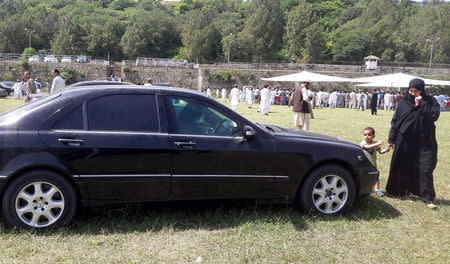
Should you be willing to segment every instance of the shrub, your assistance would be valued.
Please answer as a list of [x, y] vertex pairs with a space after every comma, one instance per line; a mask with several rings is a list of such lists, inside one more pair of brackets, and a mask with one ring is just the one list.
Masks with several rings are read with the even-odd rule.
[[60, 75], [65, 81], [66, 85], [68, 85], [72, 84], [76, 82], [76, 74], [75, 70], [69, 68], [70, 67], [66, 67], [68, 66], [64, 67]]

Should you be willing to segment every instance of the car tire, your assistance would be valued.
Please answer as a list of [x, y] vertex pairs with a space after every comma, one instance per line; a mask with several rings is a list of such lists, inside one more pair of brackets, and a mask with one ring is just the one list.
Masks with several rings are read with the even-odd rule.
[[20, 175], [11, 182], [7, 187], [4, 193], [2, 203], [3, 213], [7, 222], [11, 225], [17, 227], [27, 229], [47, 230], [53, 228], [58, 228], [65, 225], [71, 220], [75, 213], [77, 208], [77, 196], [71, 184], [60, 174], [52, 171], [44, 170], [33, 170]]
[[355, 182], [350, 173], [345, 168], [335, 165], [327, 165], [317, 168], [308, 175], [305, 181], [300, 187], [298, 195], [298, 204], [306, 213], [317, 212], [328, 215], [342, 214], [348, 211], [354, 204], [356, 192]]

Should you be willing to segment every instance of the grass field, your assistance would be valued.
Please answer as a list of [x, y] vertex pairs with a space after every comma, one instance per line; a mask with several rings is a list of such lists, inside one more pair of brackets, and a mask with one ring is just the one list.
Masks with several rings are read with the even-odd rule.
[[[294, 206], [261, 204], [255, 202], [229, 203], [194, 203], [160, 204], [109, 209], [83, 209], [72, 223], [62, 230], [40, 234], [30, 231], [11, 230], [0, 217], [0, 263], [301, 263], [448, 263], [450, 256], [450, 150], [450, 112], [444, 112], [436, 124], [439, 149], [438, 164], [434, 174], [438, 210], [431, 210], [418, 200], [409, 201], [371, 196], [359, 202], [347, 216], [329, 217], [302, 214]], [[362, 129], [367, 126], [376, 128], [376, 139], [386, 140], [393, 112], [379, 111], [377, 116], [371, 116], [369, 111], [360, 112], [346, 109], [315, 109], [315, 119], [311, 120], [311, 130], [337, 136], [356, 143], [362, 141]], [[263, 116], [256, 112], [256, 106], [249, 110], [243, 102], [236, 110], [253, 121], [292, 127], [293, 112], [290, 107], [272, 106], [270, 116]], [[378, 163], [381, 174], [381, 189], [385, 186], [391, 153], [378, 156]], [[0, 99], [0, 112], [22, 103], [11, 99]]]

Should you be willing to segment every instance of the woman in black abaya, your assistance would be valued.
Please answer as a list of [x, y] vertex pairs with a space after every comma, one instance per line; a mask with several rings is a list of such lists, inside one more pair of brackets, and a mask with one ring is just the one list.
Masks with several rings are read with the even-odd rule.
[[410, 194], [418, 195], [425, 202], [428, 207], [433, 208], [438, 207], [434, 204], [435, 194], [433, 180], [433, 170], [435, 169], [437, 161], [437, 143], [435, 135], [435, 127], [434, 123], [438, 118], [440, 114], [440, 109], [438, 104], [434, 97], [427, 95], [424, 89], [425, 85], [423, 80], [417, 78], [410, 81], [409, 86], [409, 90], [404, 99], [400, 101], [391, 122], [391, 128], [389, 134], [389, 147], [395, 146], [391, 162], [389, 176], [386, 188], [386, 192], [391, 195], [398, 196], [404, 196]]

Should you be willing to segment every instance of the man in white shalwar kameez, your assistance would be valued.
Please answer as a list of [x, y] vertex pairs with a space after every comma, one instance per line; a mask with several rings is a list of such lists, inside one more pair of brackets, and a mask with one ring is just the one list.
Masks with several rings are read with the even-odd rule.
[[262, 115], [268, 115], [270, 107], [270, 92], [268, 88], [268, 85], [264, 85], [264, 87], [260, 92], [261, 98], [260, 107], [259, 109]]
[[232, 110], [236, 110], [239, 103], [240, 92], [236, 84], [232, 90], [231, 89], [230, 96], [231, 106]]
[[211, 88], [210, 90], [209, 86], [206, 91], [206, 95], [210, 98], [212, 98]]
[[21, 79], [17, 79], [15, 83], [12, 88], [14, 92], [14, 99], [22, 99], [22, 87], [23, 85], [21, 81], [19, 80]]
[[389, 107], [390, 109], [391, 98], [391, 94], [388, 92], [386, 92], [384, 98], [384, 110], [387, 111], [385, 110], [390, 110]]
[[221, 92], [221, 102], [223, 103], [227, 102], [226, 101], [227, 92], [225, 88], [223, 88]]
[[249, 108], [251, 108], [253, 104], [254, 100], [253, 88], [247, 88], [246, 91], [246, 96], [248, 107]]

